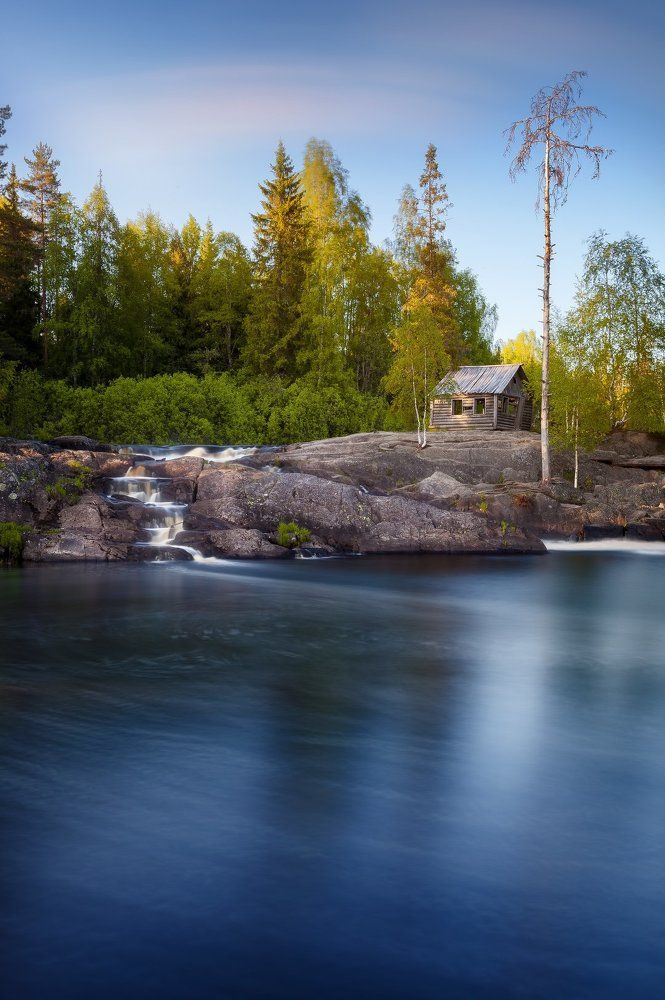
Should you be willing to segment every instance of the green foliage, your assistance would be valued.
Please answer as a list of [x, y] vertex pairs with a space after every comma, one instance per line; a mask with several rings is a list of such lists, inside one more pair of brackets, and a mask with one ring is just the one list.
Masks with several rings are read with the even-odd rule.
[[527, 377], [533, 400], [534, 419], [539, 420], [542, 391], [542, 347], [534, 330], [523, 330], [515, 337], [502, 344], [500, 350], [500, 361], [504, 364], [521, 364]]
[[94, 471], [89, 467], [75, 460], [71, 460], [67, 463], [70, 473], [57, 479], [55, 483], [46, 486], [45, 491], [51, 497], [60, 497], [70, 504], [75, 503], [83, 492], [88, 488]]
[[22, 214], [20, 203], [20, 187], [15, 169], [12, 165], [7, 185], [0, 192], [0, 356], [26, 364], [37, 364], [38, 354], [32, 335], [34, 326], [38, 319], [38, 303], [33, 278], [39, 259], [39, 252], [35, 242], [36, 231], [33, 222]]
[[121, 378], [93, 388], [75, 388], [61, 381], [44, 380], [36, 371], [23, 371], [14, 377], [11, 396], [0, 402], [0, 423], [14, 436], [47, 439], [63, 434], [84, 434], [115, 443], [146, 443], [165, 444], [182, 442], [244, 444], [282, 443], [380, 429], [383, 425], [386, 408], [383, 398], [358, 392], [349, 373], [333, 383], [321, 386], [310, 376], [289, 384], [282, 379], [246, 378], [225, 373], [200, 377], [184, 373], [141, 379]]
[[429, 405], [437, 383], [451, 365], [437, 321], [431, 310], [416, 299], [410, 298], [405, 306], [402, 321], [393, 332], [391, 341], [395, 357], [390, 370], [384, 381], [384, 386], [392, 399], [392, 410], [410, 426], [417, 425], [420, 441], [421, 433], [425, 434], [429, 420]]
[[14, 522], [0, 522], [0, 561], [12, 564], [20, 562], [22, 555], [26, 534], [33, 529], [29, 526]]
[[296, 373], [298, 353], [303, 346], [301, 308], [307, 270], [312, 258], [312, 234], [299, 177], [281, 141], [277, 147], [271, 178], [261, 185], [262, 211], [253, 216], [254, 232], [255, 283], [246, 325], [247, 337], [244, 353], [246, 363], [256, 372], [269, 375], [284, 375], [293, 377]]
[[635, 429], [663, 431], [665, 421], [665, 364], [663, 359], [665, 348], [665, 278], [639, 237], [629, 234], [616, 241], [609, 240], [606, 233], [599, 231], [589, 239], [583, 274], [578, 286], [575, 307], [566, 318], [564, 328], [575, 331], [577, 342], [583, 345], [585, 364], [598, 386], [598, 394], [608, 401], [608, 430], [617, 425], [625, 425]]
[[311, 533], [308, 528], [300, 527], [294, 522], [280, 522], [277, 529], [276, 539], [276, 543], [281, 546], [290, 549], [296, 548], [307, 542], [310, 538]]

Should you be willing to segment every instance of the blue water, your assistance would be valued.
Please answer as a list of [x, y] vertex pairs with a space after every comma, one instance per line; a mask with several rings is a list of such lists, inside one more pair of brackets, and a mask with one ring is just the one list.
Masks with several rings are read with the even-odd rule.
[[2, 691], [0, 750], [2, 820], [0, 865], [1, 985], [9, 998], [234, 998], [661, 997], [665, 982], [665, 558], [628, 554], [555, 552], [544, 558], [402, 557], [309, 562], [30, 567], [0, 572]]

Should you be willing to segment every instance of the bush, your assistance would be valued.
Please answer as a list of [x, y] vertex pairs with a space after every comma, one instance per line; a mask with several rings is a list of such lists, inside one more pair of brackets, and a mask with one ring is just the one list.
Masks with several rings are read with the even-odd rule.
[[24, 525], [14, 522], [0, 522], [0, 561], [12, 564], [20, 562], [22, 555], [26, 533], [32, 530], [30, 526]]
[[276, 540], [277, 544], [288, 549], [292, 549], [306, 543], [310, 538], [310, 531], [306, 528], [300, 527], [294, 522], [280, 522], [277, 529]]
[[143, 379], [121, 377], [106, 385], [89, 388], [72, 387], [63, 382], [46, 380], [36, 371], [24, 371], [18, 374], [8, 371], [4, 396], [0, 393], [0, 420], [11, 435], [47, 439], [63, 434], [81, 434], [118, 444], [141, 443], [161, 445], [181, 443], [213, 444], [280, 444], [379, 429], [385, 424], [386, 404], [381, 398], [358, 392], [349, 376], [342, 373], [323, 386], [312, 375], [288, 384], [279, 378], [247, 377], [227, 373], [206, 375], [201, 378], [183, 372]]
[[71, 460], [67, 463], [70, 473], [66, 476], [58, 478], [55, 483], [46, 486], [45, 491], [50, 497], [62, 497], [70, 504], [74, 504], [88, 487], [94, 471], [89, 467], [75, 460]]

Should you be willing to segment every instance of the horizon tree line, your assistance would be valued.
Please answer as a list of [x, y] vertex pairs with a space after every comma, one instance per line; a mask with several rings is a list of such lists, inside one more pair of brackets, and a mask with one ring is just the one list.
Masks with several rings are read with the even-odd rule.
[[[46, 142], [37, 143], [21, 178], [5, 159], [6, 143], [0, 145], [0, 363], [82, 387], [109, 383], [120, 377], [145, 378], [168, 373], [229, 373], [242, 382], [267, 379], [316, 391], [336, 385], [391, 404], [390, 427], [417, 428], [419, 444], [426, 445], [430, 400], [440, 376], [459, 365], [518, 361], [525, 365], [540, 405], [544, 479], [549, 478], [549, 441], [578, 449], [621, 422], [656, 430], [663, 427], [663, 277], [640, 238], [629, 234], [614, 243], [602, 232], [592, 236], [574, 310], [550, 324], [549, 277], [552, 257], [551, 216], [564, 199], [581, 157], [591, 157], [596, 171], [609, 151], [587, 142], [596, 107], [579, 105], [582, 73], [570, 73], [559, 86], [542, 89], [532, 101], [530, 115], [511, 126], [508, 145], [521, 141], [510, 175], [524, 171], [535, 149], [544, 149], [538, 172], [544, 230], [543, 340], [522, 333], [500, 349], [494, 342], [498, 310], [486, 300], [472, 271], [460, 266], [446, 230], [450, 201], [434, 144], [428, 146], [418, 186], [405, 185], [399, 198], [392, 239], [379, 248], [370, 239], [371, 214], [329, 143], [313, 137], [307, 144], [299, 171], [280, 141], [267, 179], [259, 185], [261, 204], [252, 217], [254, 235], [251, 250], [235, 235], [190, 218], [178, 229], [150, 210], [122, 225], [114, 212], [101, 175], [81, 206], [62, 187], [59, 162]], [[0, 106], [0, 140], [4, 137], [11, 110]]]

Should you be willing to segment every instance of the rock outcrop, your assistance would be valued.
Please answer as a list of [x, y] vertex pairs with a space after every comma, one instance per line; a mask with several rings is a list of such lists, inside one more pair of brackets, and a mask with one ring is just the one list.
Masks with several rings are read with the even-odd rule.
[[570, 483], [571, 456], [554, 457], [554, 482], [544, 485], [539, 482], [540, 442], [536, 433], [472, 432], [432, 434], [430, 447], [419, 450], [412, 434], [374, 433], [267, 449], [224, 463], [210, 463], [198, 454], [178, 455], [160, 461], [103, 446], [88, 438], [62, 438], [48, 444], [0, 439], [0, 520], [25, 525], [24, 558], [28, 560], [143, 560], [158, 558], [285, 558], [294, 553], [276, 543], [278, 524], [292, 521], [310, 533], [305, 552], [477, 552], [494, 553], [543, 551], [541, 537], [606, 537], [618, 535], [645, 540], [665, 539], [664, 440], [656, 435], [612, 434], [599, 450], [581, 461], [579, 490]]

